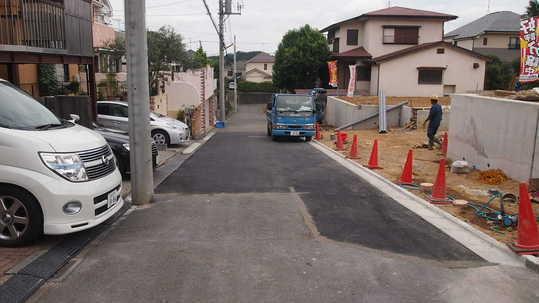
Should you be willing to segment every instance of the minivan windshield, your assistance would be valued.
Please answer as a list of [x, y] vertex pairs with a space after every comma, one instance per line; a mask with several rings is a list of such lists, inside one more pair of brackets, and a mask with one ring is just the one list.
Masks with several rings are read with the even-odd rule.
[[2, 81], [0, 84], [0, 127], [5, 128], [24, 130], [42, 130], [61, 127], [64, 125], [54, 114], [36, 100], [18, 88], [6, 82]]
[[295, 113], [304, 112], [313, 112], [313, 102], [311, 96], [299, 95], [287, 95], [283, 96], [277, 96], [275, 107], [278, 112], [297, 112]]

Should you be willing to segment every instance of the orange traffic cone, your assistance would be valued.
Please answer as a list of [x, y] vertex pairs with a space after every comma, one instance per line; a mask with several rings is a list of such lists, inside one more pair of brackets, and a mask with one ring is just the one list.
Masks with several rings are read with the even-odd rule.
[[359, 143], [357, 135], [354, 135], [353, 140], [353, 142], [351, 146], [350, 152], [348, 156], [349, 159], [359, 159], [358, 148]]
[[320, 141], [322, 139], [320, 125], [321, 124], [317, 123], [315, 129], [315, 140], [316, 140]]
[[379, 166], [378, 159], [378, 140], [375, 140], [368, 165], [368, 168], [373, 169], [380, 169], [383, 168]]
[[341, 131], [337, 131], [336, 138], [336, 150], [338, 151], [342, 151], [344, 149], [344, 145], [343, 138], [340, 132]]
[[514, 251], [522, 255], [529, 254], [539, 254], [539, 233], [535, 215], [530, 201], [530, 197], [527, 183], [520, 183], [520, 197], [518, 221], [518, 235], [517, 242], [513, 245], [511, 245]]
[[443, 136], [442, 147], [441, 145], [442, 153], [445, 156], [447, 156], [448, 148], [448, 134], [446, 131]]
[[413, 150], [409, 150], [406, 162], [404, 166], [403, 172], [398, 182], [402, 185], [414, 185], [413, 178]]
[[430, 202], [434, 204], [451, 204], [447, 196], [446, 189], [446, 176], [445, 172], [446, 168], [446, 159], [444, 158], [440, 160], [440, 163], [437, 178], [433, 188], [432, 194], [430, 198]]

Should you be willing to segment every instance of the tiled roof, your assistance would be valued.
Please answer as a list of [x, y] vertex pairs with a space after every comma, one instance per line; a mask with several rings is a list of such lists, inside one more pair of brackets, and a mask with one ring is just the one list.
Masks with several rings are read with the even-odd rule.
[[371, 18], [383, 17], [406, 18], [422, 18], [437, 19], [441, 19], [446, 21], [455, 19], [459, 18], [457, 16], [448, 14], [430, 11], [420, 10], [402, 7], [394, 6], [387, 8], [378, 10], [366, 13], [331, 25], [321, 30], [321, 32], [325, 32], [336, 27], [341, 24], [349, 21], [366, 19]]
[[467, 49], [459, 47], [447, 42], [441, 41], [437, 41], [439, 42], [434, 42], [426, 43], [418, 45], [401, 50], [397, 51], [381, 56], [372, 59], [377, 63], [390, 60], [400, 57], [423, 50], [435, 47], [441, 47], [450, 48], [467, 54], [478, 58], [484, 60], [489, 60], [489, 57], [483, 55]]
[[248, 61], [246, 62], [249, 63], [274, 63], [275, 61], [275, 57], [263, 52], [260, 53]]
[[448, 14], [430, 11], [421, 10], [402, 7], [394, 6], [387, 8], [383, 9], [374, 11], [364, 14], [364, 16], [382, 16], [405, 17], [419, 17], [438, 18], [452, 20], [458, 17], [453, 15]]
[[445, 37], [450, 37], [454, 39], [472, 37], [488, 32], [511, 32], [518, 33], [520, 29], [520, 20], [521, 16], [519, 14], [509, 11], [502, 11], [491, 13], [454, 30], [446, 34]]
[[345, 52], [339, 53], [332, 53], [333, 57], [342, 57], [357, 58], [361, 57], [362, 58], [371, 58], [372, 56], [369, 52], [362, 47], [358, 47], [360, 48], [353, 49]]

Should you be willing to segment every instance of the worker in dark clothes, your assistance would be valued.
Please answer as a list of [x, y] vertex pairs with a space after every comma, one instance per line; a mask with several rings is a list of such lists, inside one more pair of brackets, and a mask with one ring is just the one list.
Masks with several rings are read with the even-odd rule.
[[429, 141], [429, 149], [433, 149], [434, 143], [436, 143], [441, 146], [440, 139], [436, 138], [436, 134], [441, 123], [443, 115], [442, 107], [438, 103], [438, 98], [431, 98], [431, 107], [428, 118], [424, 121], [423, 128], [429, 121], [427, 134]]

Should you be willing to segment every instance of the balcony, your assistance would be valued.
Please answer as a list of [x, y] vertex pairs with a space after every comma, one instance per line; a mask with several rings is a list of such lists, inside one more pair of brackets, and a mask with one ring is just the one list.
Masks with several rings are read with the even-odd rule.
[[64, 1], [60, 0], [0, 0], [0, 50], [15, 51], [38, 51], [45, 48], [47, 52], [56, 52], [60, 53], [64, 52], [66, 48], [65, 36], [65, 22]]

